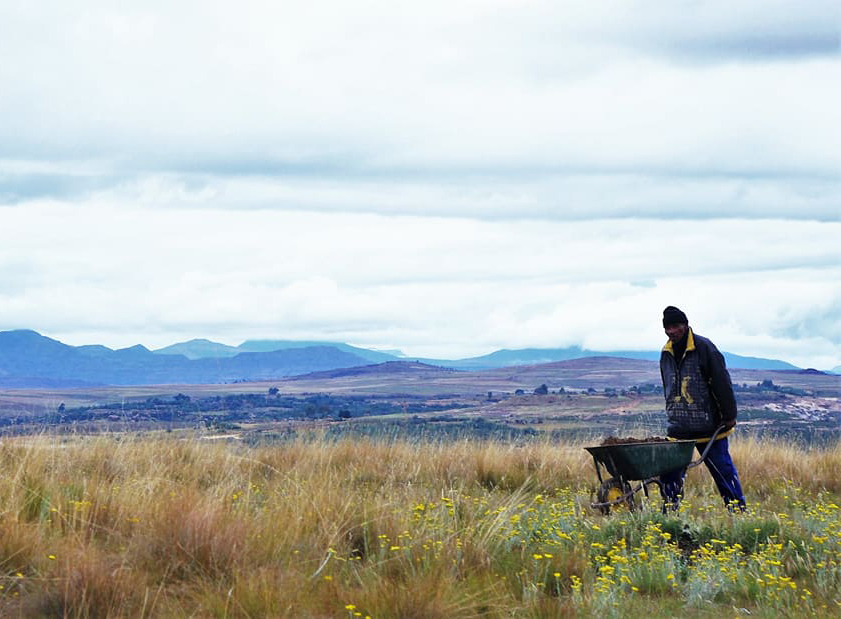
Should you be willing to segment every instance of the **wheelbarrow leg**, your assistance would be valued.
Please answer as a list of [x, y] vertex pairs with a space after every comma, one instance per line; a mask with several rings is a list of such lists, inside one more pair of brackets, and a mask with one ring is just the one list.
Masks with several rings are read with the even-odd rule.
[[594, 455], [593, 458], [594, 464], [596, 471], [600, 486], [603, 482], [603, 481], [599, 464], [599, 462]]

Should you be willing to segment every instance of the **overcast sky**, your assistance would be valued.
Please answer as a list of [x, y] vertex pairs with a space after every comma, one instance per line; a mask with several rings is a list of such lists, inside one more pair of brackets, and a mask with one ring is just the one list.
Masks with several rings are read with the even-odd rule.
[[471, 357], [501, 348], [582, 346], [593, 349], [658, 349], [665, 339], [660, 323], [663, 307], [675, 303], [688, 314], [691, 326], [727, 351], [827, 369], [841, 364], [841, 13], [837, 1], [623, 2], [497, 0], [201, 2], [0, 1], [0, 330], [30, 328], [70, 344], [159, 347], [199, 336], [234, 345], [251, 338], [324, 339], [441, 358]]

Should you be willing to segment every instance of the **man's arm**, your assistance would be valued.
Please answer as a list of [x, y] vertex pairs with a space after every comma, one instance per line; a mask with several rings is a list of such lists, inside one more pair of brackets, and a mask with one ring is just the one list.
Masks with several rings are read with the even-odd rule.
[[729, 427], [734, 427], [737, 414], [737, 406], [730, 376], [723, 356], [711, 341], [708, 355], [707, 380], [712, 394], [718, 405], [722, 423]]
[[668, 399], [668, 395], [666, 391], [666, 384], [664, 366], [663, 353], [661, 353], [660, 366], [661, 379], [661, 383], [663, 388], [663, 395], [666, 400]]

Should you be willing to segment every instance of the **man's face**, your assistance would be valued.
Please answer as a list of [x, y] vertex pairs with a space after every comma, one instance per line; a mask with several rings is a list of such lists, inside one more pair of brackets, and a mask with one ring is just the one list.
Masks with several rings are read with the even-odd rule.
[[678, 342], [683, 338], [687, 331], [688, 327], [687, 323], [678, 323], [674, 324], [670, 324], [664, 327], [665, 332], [669, 338], [670, 341], [674, 342]]

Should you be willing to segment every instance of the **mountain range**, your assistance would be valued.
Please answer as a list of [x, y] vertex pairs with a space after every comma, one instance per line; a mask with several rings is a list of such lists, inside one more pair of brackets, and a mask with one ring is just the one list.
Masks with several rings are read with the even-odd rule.
[[[461, 370], [480, 370], [519, 365], [529, 365], [597, 356], [604, 356], [659, 361], [661, 351], [594, 351], [575, 346], [564, 348], [530, 348], [510, 350], [502, 349], [486, 355], [458, 360], [446, 360], [405, 356], [399, 353], [389, 353], [350, 346], [344, 343], [319, 341], [265, 340], [248, 340], [235, 347], [203, 339], [196, 339], [155, 350], [157, 354], [181, 354], [190, 359], [221, 357], [232, 357], [243, 352], [261, 352], [317, 346], [330, 346], [358, 356], [372, 363], [411, 359], [432, 365]], [[728, 366], [746, 369], [799, 369], [793, 365], [783, 361], [743, 356], [724, 352]]]
[[[554, 362], [586, 357], [607, 356], [647, 360], [659, 359], [659, 351], [593, 351], [577, 347], [561, 348], [532, 348], [496, 351], [487, 355], [459, 360], [442, 360], [400, 356], [391, 353], [360, 348], [337, 342], [270, 340], [249, 340], [235, 347], [203, 339], [191, 340], [152, 351], [141, 345], [115, 350], [99, 345], [71, 346], [31, 330], [0, 331], [0, 387], [57, 387], [103, 385], [203, 384], [279, 379], [283, 377], [384, 363], [413, 361], [455, 370], [470, 371]], [[735, 355], [724, 352], [728, 365], [733, 368], [756, 369], [797, 370], [796, 366], [783, 361]]]

